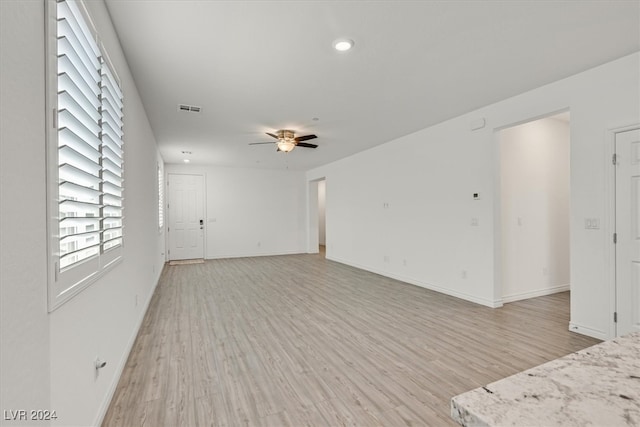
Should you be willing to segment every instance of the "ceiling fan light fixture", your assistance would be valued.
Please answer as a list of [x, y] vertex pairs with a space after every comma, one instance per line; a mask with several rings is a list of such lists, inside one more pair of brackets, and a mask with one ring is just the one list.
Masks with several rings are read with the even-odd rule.
[[289, 130], [279, 130], [277, 133], [278, 142], [277, 143], [278, 150], [286, 153], [291, 151], [296, 147], [295, 135], [293, 131]]
[[334, 41], [333, 44], [334, 49], [340, 52], [344, 52], [350, 50], [354, 45], [354, 41], [350, 39], [341, 38]]
[[279, 150], [286, 153], [291, 151], [295, 148], [296, 144], [293, 140], [285, 139], [283, 139], [278, 141], [277, 146]]

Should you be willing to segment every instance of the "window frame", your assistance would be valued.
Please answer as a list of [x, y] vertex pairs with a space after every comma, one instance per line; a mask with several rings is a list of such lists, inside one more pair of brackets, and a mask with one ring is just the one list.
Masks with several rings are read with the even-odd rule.
[[[47, 109], [45, 114], [46, 129], [45, 133], [47, 168], [47, 235], [48, 285], [48, 311], [52, 312], [88, 287], [122, 261], [125, 243], [124, 190], [125, 169], [124, 164], [124, 138], [123, 136], [122, 189], [122, 244], [103, 251], [103, 241], [101, 236], [98, 254], [73, 264], [64, 269], [60, 269], [59, 167], [58, 160], [58, 91], [57, 4], [57, 0], [44, 0], [46, 4], [45, 15], [45, 63], [46, 87], [45, 100]], [[121, 81], [100, 38], [84, 2], [80, 0], [64, 0], [76, 4], [98, 47], [102, 59], [122, 90]], [[99, 231], [101, 235], [104, 230], [101, 216]]]

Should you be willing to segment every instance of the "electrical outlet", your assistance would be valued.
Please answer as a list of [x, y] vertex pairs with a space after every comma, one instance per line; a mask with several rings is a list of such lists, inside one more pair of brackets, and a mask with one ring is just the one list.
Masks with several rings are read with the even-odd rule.
[[585, 229], [600, 229], [600, 223], [599, 218], [585, 218]]
[[461, 273], [461, 278], [463, 279], [467, 279], [467, 272], [466, 270], [462, 270]]
[[479, 219], [477, 218], [471, 218], [471, 226], [479, 226]]
[[403, 266], [407, 266], [407, 260], [405, 259], [403, 259]]
[[386, 254], [383, 258], [385, 263], [389, 263], [390, 261], [390, 257], [387, 255]]

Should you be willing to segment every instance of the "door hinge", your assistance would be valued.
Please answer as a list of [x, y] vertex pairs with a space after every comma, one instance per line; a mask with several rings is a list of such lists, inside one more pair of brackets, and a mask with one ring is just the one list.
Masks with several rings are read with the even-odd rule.
[[614, 323], [617, 323], [618, 319], [617, 321], [617, 312], [614, 312], [614, 317], [613, 315], [614, 319]]
[[614, 233], [613, 236], [613, 243], [616, 244], [617, 244], [617, 233]]
[[612, 156], [612, 163], [613, 165], [617, 165], [617, 155], [615, 152]]
[[58, 126], [58, 122], [57, 124], [58, 117], [57, 110], [56, 108], [53, 108], [52, 115], [52, 126], [55, 130]]

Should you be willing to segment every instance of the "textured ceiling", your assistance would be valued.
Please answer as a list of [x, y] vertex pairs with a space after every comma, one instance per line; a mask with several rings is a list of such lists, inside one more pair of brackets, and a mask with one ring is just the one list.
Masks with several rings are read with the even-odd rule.
[[[640, 50], [640, 1], [237, 1], [105, 0], [166, 163], [182, 162], [182, 150], [192, 151], [192, 164], [304, 170], [334, 161], [464, 113]], [[271, 139], [263, 133], [285, 128], [296, 130], [297, 134], [317, 133], [319, 149], [297, 148], [289, 154], [277, 153], [274, 145], [247, 145]], [[355, 47], [345, 54], [334, 51], [331, 43], [341, 36], [355, 40]], [[203, 107], [200, 114], [178, 112], [178, 103]]]

